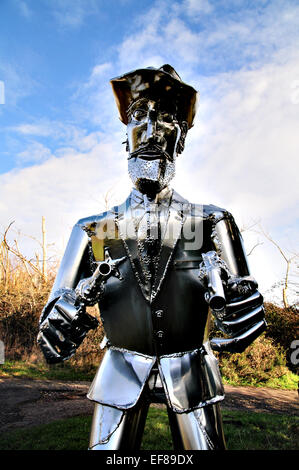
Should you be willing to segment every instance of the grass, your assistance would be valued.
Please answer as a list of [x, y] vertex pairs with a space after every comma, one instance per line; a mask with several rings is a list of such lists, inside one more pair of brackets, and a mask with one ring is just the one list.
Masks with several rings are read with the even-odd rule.
[[[299, 418], [291, 416], [272, 414], [228, 411], [224, 409], [223, 416], [224, 428], [228, 450], [298, 450]], [[91, 421], [91, 416], [86, 417], [75, 417], [28, 429], [14, 431], [0, 436], [0, 450], [87, 450]], [[168, 422], [167, 413], [165, 409], [150, 408], [141, 450], [173, 450]]]
[[0, 365], [0, 377], [14, 377], [44, 380], [46, 379], [51, 380], [80, 381], [92, 381], [96, 373], [97, 367], [92, 365], [88, 367], [85, 365], [80, 367], [79, 365], [74, 366], [69, 363], [56, 364], [52, 365], [48, 365], [45, 363], [32, 363], [20, 361], [6, 361], [4, 364]]
[[[61, 363], [63, 364], [48, 365], [44, 362], [34, 363], [22, 361], [6, 361], [5, 364], [0, 365], [0, 377], [22, 377], [43, 380], [43, 379], [54, 380], [83, 381], [92, 381], [98, 367], [94, 365], [74, 365], [69, 362]], [[296, 390], [298, 386], [298, 376], [287, 369], [284, 375], [277, 377], [271, 377], [267, 380], [259, 381], [253, 378], [233, 376], [228, 378], [223, 373], [223, 383], [228, 385], [239, 386], [244, 386], [265, 387], [277, 389]]]
[[286, 369], [284, 375], [277, 377], [270, 377], [266, 380], [260, 381], [254, 377], [248, 378], [237, 377], [236, 379], [222, 375], [224, 385], [238, 386], [250, 386], [258, 388], [262, 387], [274, 389], [291, 390], [297, 390], [298, 386], [298, 375]]
[[229, 450], [299, 450], [298, 442], [299, 432], [299, 418], [294, 416], [262, 413], [223, 411], [224, 422], [224, 426], [227, 445]]

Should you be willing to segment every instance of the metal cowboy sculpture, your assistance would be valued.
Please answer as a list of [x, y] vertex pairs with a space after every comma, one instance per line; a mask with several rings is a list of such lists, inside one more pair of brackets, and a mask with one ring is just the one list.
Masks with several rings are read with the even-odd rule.
[[[48, 362], [53, 363], [65, 360], [72, 356], [90, 329], [97, 327], [97, 320], [86, 313], [86, 306], [98, 304], [106, 336], [105, 353], [87, 396], [95, 405], [89, 448], [95, 450], [139, 450], [149, 404], [154, 401], [166, 404], [175, 449], [224, 449], [225, 445], [219, 404], [225, 396], [216, 359], [212, 351], [242, 352], [265, 328], [263, 300], [249, 271], [239, 231], [230, 213], [216, 206], [191, 204], [170, 188], [169, 184], [175, 173], [176, 157], [183, 151], [186, 134], [193, 124], [197, 93], [192, 87], [184, 83], [169, 64], [158, 69], [150, 68], [137, 70], [111, 80], [112, 86], [121, 120], [127, 127], [128, 170], [134, 187], [125, 203], [104, 213], [79, 220], [73, 229], [48, 302], [41, 315], [38, 341]], [[224, 334], [219, 338], [209, 338], [209, 325], [211, 313], [215, 316], [216, 325]]]

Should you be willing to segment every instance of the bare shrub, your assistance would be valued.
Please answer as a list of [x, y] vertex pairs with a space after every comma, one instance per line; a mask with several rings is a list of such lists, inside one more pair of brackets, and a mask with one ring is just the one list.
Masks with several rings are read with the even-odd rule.
[[[36, 342], [38, 330], [38, 321], [43, 308], [47, 301], [56, 273], [58, 262], [52, 264], [52, 268], [45, 273], [45, 268], [40, 269], [38, 257], [35, 265], [31, 260], [29, 264], [26, 259], [18, 250], [17, 244], [12, 251], [4, 241], [0, 245], [0, 339], [5, 343], [5, 359], [10, 360], [23, 360], [32, 363], [45, 362], [44, 358]], [[282, 308], [270, 303], [265, 304], [268, 327], [265, 333], [254, 341], [242, 354], [233, 354], [225, 353], [219, 354], [219, 361], [223, 375], [235, 382], [243, 379], [248, 382], [263, 383], [271, 377], [281, 377], [286, 371], [286, 365], [293, 370], [289, 360], [288, 352], [292, 341], [299, 338], [298, 323], [298, 312], [291, 308]], [[88, 369], [100, 363], [103, 353], [99, 346], [103, 336], [103, 328], [101, 324], [95, 331], [90, 331], [76, 353], [68, 362], [71, 366]], [[98, 309], [94, 307], [87, 309], [89, 313], [100, 319]], [[223, 336], [215, 328], [212, 323], [211, 336]]]
[[258, 383], [266, 382], [271, 378], [278, 378], [283, 376], [286, 371], [286, 357], [282, 348], [276, 345], [272, 339], [265, 337], [264, 334], [259, 337], [242, 353], [237, 353], [233, 354], [227, 353], [223, 353], [219, 355], [219, 363], [222, 373], [229, 379], [235, 382], [242, 380], [249, 383], [253, 382]]
[[[42, 270], [40, 266], [40, 261], [37, 255], [35, 262], [29, 260], [19, 251], [17, 241], [11, 247], [6, 240], [7, 228], [0, 246], [0, 338], [5, 344], [5, 360], [23, 360], [33, 363], [45, 362], [43, 355], [36, 341], [40, 315], [48, 299], [56, 274], [58, 262], [51, 263], [52, 268], [45, 270], [46, 263], [42, 260]], [[90, 331], [74, 357], [69, 361], [71, 365], [83, 366], [98, 365], [103, 355], [99, 345], [103, 336], [102, 325], [96, 331]], [[89, 308], [89, 313], [99, 318], [99, 314], [96, 308]]]

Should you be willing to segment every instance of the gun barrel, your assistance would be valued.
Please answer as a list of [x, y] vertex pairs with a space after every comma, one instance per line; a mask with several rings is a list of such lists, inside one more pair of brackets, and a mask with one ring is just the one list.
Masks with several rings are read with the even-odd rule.
[[214, 258], [214, 252], [203, 255], [203, 259], [206, 270], [206, 274], [208, 281], [208, 292], [207, 299], [210, 306], [212, 310], [216, 312], [220, 312], [224, 309], [226, 305], [226, 301], [222, 282], [219, 267], [217, 263]]
[[216, 312], [220, 312], [223, 311], [226, 305], [226, 303], [225, 298], [219, 295], [212, 295], [209, 300], [209, 304], [212, 310]]
[[112, 267], [110, 263], [103, 261], [104, 262], [99, 262], [97, 263], [97, 267], [89, 281], [90, 288], [91, 287], [95, 287], [94, 286], [99, 284], [101, 281], [110, 276], [110, 275], [112, 271]]
[[107, 262], [103, 261], [98, 264], [98, 273], [104, 277], [109, 276], [112, 270], [112, 269], [111, 265]]

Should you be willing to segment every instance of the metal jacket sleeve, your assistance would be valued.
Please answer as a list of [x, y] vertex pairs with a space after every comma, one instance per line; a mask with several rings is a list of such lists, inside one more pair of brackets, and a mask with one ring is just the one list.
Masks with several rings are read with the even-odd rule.
[[47, 303], [41, 315], [39, 326], [39, 332], [37, 340], [48, 363], [53, 363], [65, 360], [72, 356], [85, 337], [89, 330], [96, 327], [98, 323], [96, 319], [87, 314], [85, 310], [85, 306], [78, 303], [76, 297], [74, 289], [80, 279], [90, 274], [89, 240], [87, 235], [79, 223], [74, 226], [64, 255], [59, 268], [58, 273]]
[[[217, 252], [227, 265], [231, 274], [236, 278], [237, 293], [228, 292], [230, 295], [225, 314], [222, 319], [217, 319], [216, 323], [219, 329], [231, 338], [213, 338], [211, 341], [211, 348], [218, 351], [241, 352], [264, 331], [266, 324], [264, 316], [263, 302], [263, 298], [256, 288], [257, 284], [250, 274], [247, 258], [244, 248], [242, 237], [232, 215], [226, 211], [222, 212], [214, 212], [212, 239]], [[246, 292], [243, 285], [254, 286]], [[242, 288], [244, 292], [242, 295]]]
[[56, 292], [63, 288], [74, 289], [81, 278], [88, 277], [91, 273], [89, 262], [89, 239], [87, 234], [79, 222], [73, 227], [73, 228], [63, 257], [54, 283], [50, 294], [49, 301], [52, 299]]

